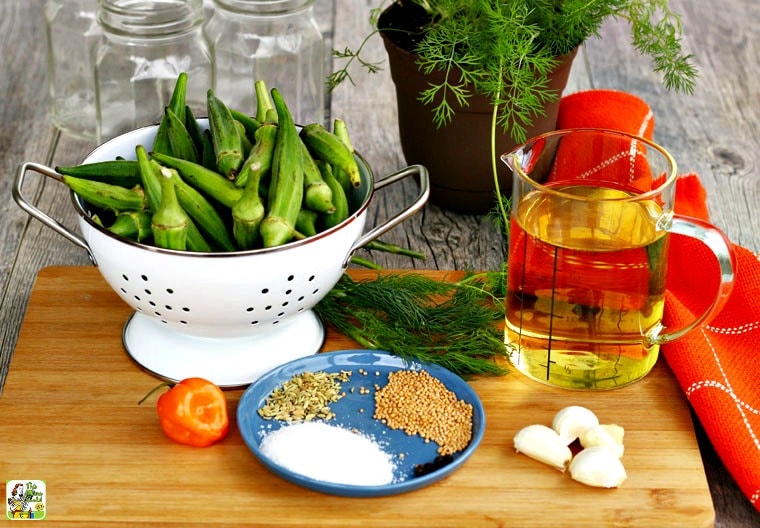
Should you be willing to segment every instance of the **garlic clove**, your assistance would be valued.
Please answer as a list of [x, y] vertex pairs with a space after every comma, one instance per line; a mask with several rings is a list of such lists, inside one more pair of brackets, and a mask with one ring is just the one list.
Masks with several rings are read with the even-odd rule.
[[575, 455], [569, 466], [570, 475], [575, 480], [589, 486], [611, 488], [620, 486], [627, 478], [627, 473], [621, 461], [611, 449], [605, 446], [593, 446], [584, 449]]
[[580, 434], [579, 438], [581, 445], [585, 448], [596, 446], [605, 446], [609, 448], [620, 458], [624, 455], [624, 450], [623, 440], [624, 434], [624, 430], [621, 426], [614, 424], [601, 424], [586, 430]]
[[590, 410], [581, 406], [569, 406], [562, 409], [555, 414], [552, 423], [552, 428], [568, 446], [585, 431], [600, 424], [596, 415]]
[[544, 425], [536, 424], [524, 427], [514, 436], [514, 446], [516, 451], [557, 469], [564, 472], [572, 457], [572, 453], [567, 445], [552, 428]]

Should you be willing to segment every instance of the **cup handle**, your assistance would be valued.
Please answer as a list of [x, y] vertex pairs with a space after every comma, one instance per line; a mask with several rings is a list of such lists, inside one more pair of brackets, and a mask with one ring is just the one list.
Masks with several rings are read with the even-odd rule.
[[736, 267], [735, 257], [731, 243], [723, 232], [710, 224], [699, 219], [674, 215], [665, 228], [669, 233], [682, 235], [697, 239], [706, 245], [712, 251], [718, 262], [720, 273], [720, 281], [717, 294], [713, 302], [702, 314], [689, 324], [681, 328], [663, 333], [657, 333], [649, 338], [653, 343], [660, 344], [671, 342], [680, 338], [699, 325], [710, 321], [724, 306], [729, 297], [733, 287]]

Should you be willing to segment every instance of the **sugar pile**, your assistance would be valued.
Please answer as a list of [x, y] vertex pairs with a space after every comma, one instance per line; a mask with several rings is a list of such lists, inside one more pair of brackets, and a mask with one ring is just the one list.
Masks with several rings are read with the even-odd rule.
[[262, 440], [260, 447], [264, 455], [285, 469], [313, 479], [340, 484], [362, 486], [386, 485], [392, 483], [394, 466], [392, 456], [384, 451], [380, 445], [369, 437], [338, 426], [334, 426], [323, 422], [297, 422], [268, 433]]

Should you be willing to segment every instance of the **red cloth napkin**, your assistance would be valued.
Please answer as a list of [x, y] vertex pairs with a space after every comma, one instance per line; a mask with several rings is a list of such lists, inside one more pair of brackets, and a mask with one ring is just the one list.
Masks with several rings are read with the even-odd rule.
[[[721, 459], [753, 506], [760, 511], [760, 361], [756, 358], [760, 336], [760, 255], [740, 246], [735, 246], [736, 272], [734, 288], [726, 304], [716, 317], [679, 340], [662, 346], [662, 353]], [[715, 294], [719, 276], [718, 266], [709, 250], [702, 244], [687, 237], [672, 235], [664, 323], [665, 327], [679, 327], [690, 321], [708, 305]], [[654, 117], [648, 104], [632, 94], [611, 90], [588, 90], [562, 97], [558, 118], [558, 128], [592, 127], [613, 129], [652, 138], [654, 130]], [[690, 173], [678, 177], [674, 210], [679, 214], [709, 220], [705, 190], [696, 174]]]

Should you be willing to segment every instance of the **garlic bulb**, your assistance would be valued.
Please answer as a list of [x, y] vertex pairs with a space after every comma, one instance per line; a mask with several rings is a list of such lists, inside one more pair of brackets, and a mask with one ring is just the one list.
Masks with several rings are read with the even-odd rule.
[[621, 426], [614, 424], [601, 424], [586, 430], [580, 434], [579, 438], [581, 445], [585, 448], [596, 446], [605, 446], [611, 449], [619, 459], [624, 455], [624, 447], [623, 442], [624, 430]]
[[564, 472], [572, 457], [572, 454], [568, 446], [553, 429], [544, 425], [536, 424], [524, 427], [514, 436], [514, 446], [516, 451]]
[[564, 442], [568, 446], [585, 431], [599, 425], [599, 421], [596, 415], [590, 410], [584, 407], [575, 405], [566, 407], [557, 412], [553, 418], [552, 427]]
[[621, 461], [611, 449], [605, 446], [593, 446], [584, 449], [575, 455], [570, 464], [569, 469], [571, 477], [575, 480], [589, 486], [611, 488], [620, 486], [627, 478], [627, 474]]

